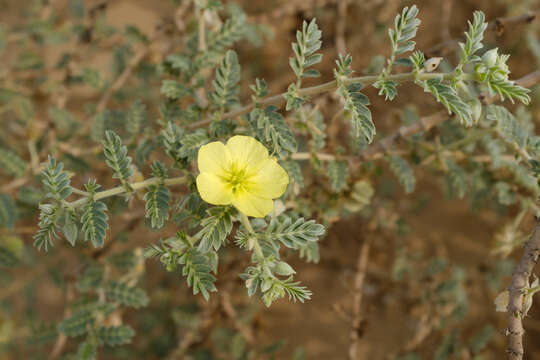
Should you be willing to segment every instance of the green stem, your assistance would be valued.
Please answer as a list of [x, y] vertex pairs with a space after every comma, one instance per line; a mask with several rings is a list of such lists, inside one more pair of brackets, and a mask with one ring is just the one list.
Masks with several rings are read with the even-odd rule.
[[88, 196], [91, 194], [87, 192], [76, 188], [72, 187], [72, 193], [73, 193], [84, 196]]
[[[152, 185], [157, 185], [163, 182], [164, 186], [170, 186], [182, 184], [186, 182], [186, 177], [179, 177], [167, 179], [164, 180], [160, 178], [154, 177], [140, 182], [129, 184], [132, 189], [135, 190], [146, 188]], [[117, 187], [95, 193], [93, 197], [95, 201], [105, 198], [126, 193], [126, 187], [122, 185]], [[71, 202], [67, 202], [66, 204], [68, 207], [75, 208], [82, 206], [90, 200], [90, 197], [85, 197], [78, 200]]]
[[[456, 75], [452, 72], [446, 73], [423, 73], [417, 74], [412, 72], [399, 74], [388, 75], [386, 79], [398, 82], [402, 82], [418, 80], [428, 80], [436, 78], [441, 78], [445, 80], [451, 79]], [[335, 80], [315, 86], [298, 89], [298, 96], [310, 96], [332, 91], [337, 89], [337, 81]], [[344, 85], [349, 85], [355, 83], [360, 83], [366, 85], [372, 84], [379, 79], [379, 75], [372, 75], [370, 76], [354, 77], [342, 79]], [[229, 119], [249, 113], [254, 107], [254, 102], [237, 109], [224, 113], [221, 119]], [[273, 104], [282, 104], [285, 100], [284, 93], [266, 97], [258, 100], [257, 104], [262, 107]], [[211, 122], [212, 117], [193, 123], [188, 126], [191, 128], [197, 128], [205, 126]], [[473, 74], [463, 74], [463, 80], [474, 80], [475, 78]]]
[[467, 137], [464, 138], [446, 145], [441, 148], [442, 151], [446, 150], [450, 150], [454, 149], [459, 148], [470, 143], [473, 143], [482, 138], [488, 134], [484, 131], [480, 130], [469, 130], [467, 133]]
[[249, 221], [248, 217], [244, 214], [240, 212], [240, 220], [241, 222], [247, 230], [252, 236], [249, 240], [253, 241], [253, 249], [255, 253], [258, 258], [263, 259], [265, 258], [259, 243], [255, 234], [255, 232]]

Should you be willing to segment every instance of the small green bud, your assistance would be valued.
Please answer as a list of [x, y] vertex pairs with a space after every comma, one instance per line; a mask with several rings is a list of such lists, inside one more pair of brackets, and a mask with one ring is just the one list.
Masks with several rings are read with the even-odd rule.
[[275, 266], [274, 270], [278, 275], [287, 276], [291, 275], [296, 273], [294, 269], [288, 264], [285, 262], [279, 261]]
[[269, 278], [265, 278], [267, 279], [264, 279], [261, 285], [261, 292], [263, 292], [263, 293], [267, 291], [272, 287], [273, 283], [273, 279]]
[[472, 111], [472, 117], [474, 124], [477, 124], [480, 119], [482, 112], [482, 106], [481, 102], [477, 99], [473, 99], [468, 102]]
[[486, 52], [482, 57], [482, 62], [487, 66], [490, 68], [495, 66], [497, 62], [498, 54], [498, 48], [494, 48]]

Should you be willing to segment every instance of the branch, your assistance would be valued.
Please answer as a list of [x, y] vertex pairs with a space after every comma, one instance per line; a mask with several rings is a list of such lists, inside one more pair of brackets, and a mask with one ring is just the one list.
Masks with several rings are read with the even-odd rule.
[[[406, 137], [417, 133], [421, 131], [427, 131], [449, 119], [453, 115], [448, 115], [447, 111], [440, 111], [429, 116], [421, 117], [419, 121], [409, 126], [402, 126], [394, 133], [385, 137], [372, 146], [366, 149], [359, 154], [362, 159], [370, 159], [376, 157], [380, 154], [386, 152], [390, 149], [391, 145]], [[514, 81], [516, 84], [525, 87], [530, 87], [539, 83], [540, 81], [540, 70], [537, 70]], [[493, 101], [494, 99], [490, 97], [489, 101]]]
[[[117, 187], [102, 191], [96, 193], [93, 197], [94, 200], [98, 200], [109, 197], [122, 194], [127, 192], [126, 186], [122, 185]], [[151, 185], [156, 185], [161, 183], [162, 179], [154, 177], [140, 182], [129, 184], [129, 187], [134, 190], [137, 190], [149, 187]], [[164, 180], [164, 185], [169, 186], [184, 184], [186, 181], [186, 177], [176, 177]], [[90, 197], [84, 197], [80, 199], [72, 202], [67, 202], [65, 205], [72, 208], [76, 208], [82, 206], [90, 200]]]
[[255, 344], [255, 337], [251, 327], [246, 325], [238, 318], [238, 314], [235, 309], [231, 301], [231, 297], [229, 292], [225, 290], [221, 292], [221, 306], [226, 315], [230, 318], [234, 326], [243, 337], [245, 341], [249, 344]]
[[369, 240], [365, 239], [360, 250], [357, 262], [357, 269], [355, 279], [354, 291], [352, 328], [350, 334], [351, 343], [349, 349], [349, 359], [354, 360], [358, 359], [358, 352], [359, 342], [361, 335], [361, 328], [363, 317], [361, 311], [363, 288], [366, 276], [369, 257], [370, 245]]
[[345, 34], [346, 26], [347, 10], [350, 0], [342, 0], [337, 4], [338, 12], [338, 19], [336, 22], [336, 49], [338, 54], [346, 54], [346, 43]]
[[185, 354], [194, 343], [198, 341], [200, 337], [200, 333], [204, 332], [211, 328], [213, 323], [213, 319], [214, 315], [218, 309], [218, 305], [217, 302], [211, 302], [207, 304], [205, 309], [201, 315], [201, 319], [197, 323], [191, 330], [182, 337], [177, 346], [167, 358], [170, 360], [181, 359], [186, 359]]
[[[158, 37], [154, 36], [150, 40], [148, 44], [146, 44], [136, 52], [136, 54], [132, 57], [123, 71], [107, 89], [102, 95], [96, 107], [95, 114], [99, 114], [105, 110], [114, 93], [121, 89], [130, 77], [139, 64], [151, 50], [151, 46]], [[86, 134], [91, 128], [94, 122], [92, 121], [93, 117], [92, 116], [86, 120], [78, 133], [81, 134]]]
[[534, 231], [530, 238], [525, 245], [524, 253], [518, 265], [513, 272], [511, 284], [508, 288], [509, 292], [509, 303], [507, 308], [508, 312], [508, 326], [507, 330], [508, 342], [508, 359], [513, 360], [521, 360], [524, 354], [523, 341], [523, 336], [524, 330], [522, 320], [524, 313], [524, 294], [523, 290], [528, 286], [530, 277], [540, 254], [540, 218], [537, 216]]
[[[418, 80], [427, 80], [439, 78], [446, 79], [450, 79], [455, 75], [452, 73], [424, 73], [416, 74], [412, 72], [407, 73], [388, 75], [386, 79], [398, 82], [404, 82]], [[297, 92], [298, 96], [311, 96], [336, 90], [338, 81], [334, 80], [329, 82], [314, 86], [300, 89]], [[257, 105], [263, 107], [269, 105], [282, 105], [285, 101], [285, 92], [257, 100]], [[343, 84], [348, 85], [355, 83], [360, 83], [364, 85], [368, 85], [372, 84], [378, 80], [379, 75], [372, 75], [368, 76], [356, 77], [342, 79]], [[221, 116], [222, 120], [244, 115], [250, 112], [255, 106], [254, 102], [226, 113]], [[206, 119], [190, 124], [188, 128], [198, 128], [209, 124], [213, 119], [211, 116]], [[464, 80], [474, 80], [474, 75], [470, 74], [464, 74]]]

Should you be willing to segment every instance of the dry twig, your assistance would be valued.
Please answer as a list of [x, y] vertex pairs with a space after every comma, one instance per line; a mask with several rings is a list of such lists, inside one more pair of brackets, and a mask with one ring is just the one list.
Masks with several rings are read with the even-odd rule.
[[361, 311], [363, 290], [365, 280], [367, 271], [370, 247], [370, 240], [365, 239], [361, 247], [357, 262], [357, 270], [355, 278], [354, 291], [354, 295], [352, 311], [353, 318], [352, 321], [352, 328], [350, 334], [350, 339], [351, 341], [349, 349], [349, 359], [354, 360], [358, 359], [358, 353], [359, 343], [361, 336], [363, 316]]
[[507, 330], [508, 342], [508, 359], [513, 360], [521, 360], [524, 354], [523, 339], [524, 330], [522, 321], [524, 314], [524, 289], [528, 286], [530, 277], [540, 255], [540, 218], [536, 218], [535, 229], [531, 237], [525, 245], [524, 252], [518, 265], [513, 272], [511, 284], [508, 288], [509, 292], [508, 317], [508, 326]]

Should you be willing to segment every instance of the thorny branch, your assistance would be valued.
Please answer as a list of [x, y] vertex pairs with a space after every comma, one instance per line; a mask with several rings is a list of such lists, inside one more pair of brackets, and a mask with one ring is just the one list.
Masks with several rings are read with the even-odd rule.
[[507, 335], [508, 337], [508, 359], [513, 360], [522, 360], [524, 351], [523, 344], [523, 338], [524, 330], [522, 321], [524, 314], [524, 290], [527, 286], [531, 275], [540, 255], [540, 218], [536, 217], [535, 230], [525, 245], [523, 254], [520, 262], [513, 272], [511, 283], [509, 287], [508, 321]]
[[349, 349], [349, 359], [354, 360], [358, 359], [358, 353], [359, 343], [361, 336], [363, 315], [361, 311], [363, 290], [367, 271], [370, 248], [370, 240], [365, 239], [361, 247], [357, 262], [357, 270], [355, 278], [353, 303], [352, 314], [352, 328], [350, 332], [350, 339], [351, 341]]

